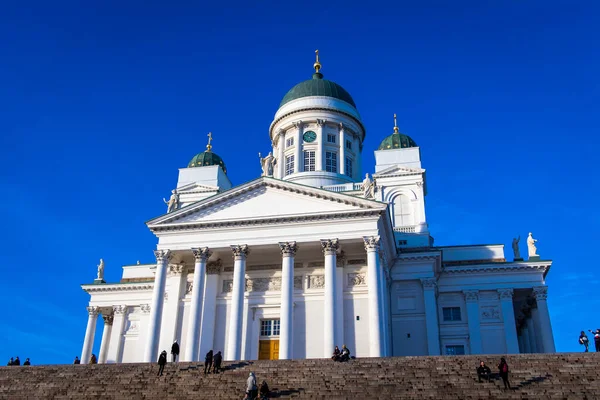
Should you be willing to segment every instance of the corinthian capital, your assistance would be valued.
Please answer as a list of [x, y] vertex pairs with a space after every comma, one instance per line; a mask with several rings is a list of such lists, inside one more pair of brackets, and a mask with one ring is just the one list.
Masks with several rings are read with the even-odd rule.
[[429, 290], [435, 290], [437, 286], [437, 280], [434, 278], [421, 278], [422, 285], [424, 289]]
[[168, 275], [178, 275], [182, 274], [185, 268], [184, 264], [169, 264], [168, 269]]
[[87, 309], [89, 315], [92, 316], [97, 316], [99, 313], [99, 308], [96, 306], [89, 306], [85, 309]]
[[293, 126], [298, 129], [300, 129], [304, 126], [303, 121], [299, 120], [298, 121], [292, 122]]
[[498, 289], [498, 293], [501, 300], [503, 299], [506, 300], [512, 300], [514, 291], [512, 288], [505, 288], [503, 289]]
[[540, 300], [546, 301], [547, 297], [548, 287], [546, 286], [539, 286], [533, 288], [533, 294], [535, 299], [539, 301]]
[[125, 314], [127, 310], [127, 306], [123, 305], [119, 305], [117, 306], [113, 306], [113, 314], [120, 315]]
[[366, 235], [363, 239], [366, 252], [373, 251], [378, 251], [379, 249], [380, 240], [380, 236], [372, 236], [368, 237]]
[[248, 246], [246, 245], [230, 245], [231, 249], [233, 253], [234, 258], [238, 259], [239, 258], [246, 258], [250, 251]]
[[463, 293], [466, 301], [469, 302], [474, 302], [478, 301], [479, 297], [479, 291], [477, 290], [464, 290]]
[[321, 240], [320, 240], [323, 252], [326, 255], [331, 255], [336, 253], [339, 248], [339, 243], [338, 239], [323, 239]]
[[201, 262], [206, 262], [211, 255], [212, 253], [209, 249], [208, 247], [203, 247], [201, 248], [192, 248], [192, 250], [195, 260], [196, 263]]
[[157, 263], [161, 263], [165, 260], [169, 260], [171, 256], [171, 254], [170, 250], [156, 250], [155, 249], [154, 254], [157, 260]]
[[103, 314], [102, 316], [105, 324], [107, 325], [111, 325], [113, 324], [113, 320], [114, 318], [113, 314]]
[[141, 303], [140, 308], [143, 313], [150, 313], [151, 309], [150, 305], [148, 304], [142, 304]]
[[324, 126], [327, 121], [323, 119], [317, 119], [317, 125], [320, 127]]
[[285, 258], [285, 256], [290, 257], [295, 255], [297, 251], [298, 247], [295, 241], [291, 242], [279, 242], [279, 246], [282, 254]]

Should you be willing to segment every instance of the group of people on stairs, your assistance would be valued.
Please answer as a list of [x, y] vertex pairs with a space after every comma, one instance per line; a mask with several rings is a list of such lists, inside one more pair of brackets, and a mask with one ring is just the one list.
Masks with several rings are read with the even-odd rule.
[[[590, 333], [594, 335], [594, 339], [595, 349], [596, 352], [600, 352], [600, 328], [597, 329], [593, 331], [592, 330], [588, 330]], [[579, 344], [584, 346], [585, 349], [584, 352], [588, 352], [589, 350], [589, 340], [585, 331], [581, 331], [579, 339]]]

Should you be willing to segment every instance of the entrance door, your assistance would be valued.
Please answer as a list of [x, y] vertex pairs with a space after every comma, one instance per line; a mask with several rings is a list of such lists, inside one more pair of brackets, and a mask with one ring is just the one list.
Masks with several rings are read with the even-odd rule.
[[279, 353], [279, 340], [260, 340], [259, 343], [259, 357], [258, 355], [259, 360], [277, 360]]
[[279, 359], [279, 336], [280, 330], [279, 328], [280, 324], [278, 319], [261, 320], [261, 327], [258, 356], [259, 360], [274, 360]]

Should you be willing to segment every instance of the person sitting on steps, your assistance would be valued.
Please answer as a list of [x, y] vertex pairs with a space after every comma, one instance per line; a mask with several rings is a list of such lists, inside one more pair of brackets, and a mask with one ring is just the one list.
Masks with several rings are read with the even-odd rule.
[[80, 363], [80, 361], [78, 357], [76, 356], [74, 361], [73, 364], [75, 365], [79, 365]]
[[478, 379], [481, 384], [482, 381], [482, 377], [488, 381], [489, 383], [490, 381], [491, 375], [491, 371], [489, 367], [485, 365], [484, 361], [481, 361], [479, 367], [477, 367], [477, 371]]
[[265, 400], [269, 398], [270, 392], [267, 382], [264, 379], [263, 382], [261, 384], [259, 391], [260, 400]]
[[95, 355], [96, 354], [92, 354], [90, 358], [89, 364], [97, 364], [97, 359]]
[[332, 360], [335, 361], [340, 361], [340, 358], [341, 352], [338, 346], [335, 346], [335, 348], [332, 356]]
[[350, 357], [350, 352], [346, 345], [343, 345], [342, 348], [341, 352], [340, 361], [344, 362], [345, 361], [349, 361]]

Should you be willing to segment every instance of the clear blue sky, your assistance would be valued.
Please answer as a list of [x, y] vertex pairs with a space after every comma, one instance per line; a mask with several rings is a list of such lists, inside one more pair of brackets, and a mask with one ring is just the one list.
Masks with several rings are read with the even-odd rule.
[[[105, 258], [107, 281], [118, 281], [123, 263], [152, 262], [156, 241], [143, 222], [166, 211], [162, 200], [176, 184], [178, 170], [205, 147], [207, 131], [214, 132], [214, 150], [225, 159], [232, 183], [239, 184], [259, 176], [257, 153], [269, 151], [268, 127], [283, 95], [295, 84], [311, 77], [314, 49], [321, 49], [324, 76], [344, 86], [353, 95], [368, 131], [362, 158], [365, 172], [373, 172], [373, 150], [392, 129], [392, 113], [398, 113], [400, 128], [420, 145], [428, 179], [427, 218], [437, 245], [505, 243], [509, 257], [511, 237], [534, 232], [541, 257], [555, 260], [549, 276], [551, 317], [559, 351], [579, 351], [578, 331], [600, 326], [597, 261], [598, 197], [599, 44], [599, 8], [596, 2], [543, 1], [465, 2], [323, 2], [193, 2], [163, 1], [31, 2], [5, 3], [0, 13], [0, 208], [2, 249], [0, 291], [4, 305], [0, 328], [0, 357], [31, 357], [34, 364], [71, 362], [80, 353], [86, 325], [88, 296], [78, 286], [93, 280], [99, 258]], [[99, 351], [100, 331], [93, 350]]]

